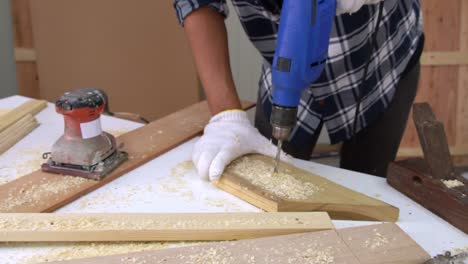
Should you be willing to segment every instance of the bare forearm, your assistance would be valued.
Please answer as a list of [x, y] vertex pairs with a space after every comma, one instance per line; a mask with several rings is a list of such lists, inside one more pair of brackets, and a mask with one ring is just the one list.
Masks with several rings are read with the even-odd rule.
[[184, 26], [192, 51], [198, 73], [205, 91], [212, 115], [228, 109], [240, 108], [240, 102], [234, 84], [230, 67], [227, 38], [227, 34], [223, 17], [209, 7], [204, 7], [192, 13], [185, 19]]

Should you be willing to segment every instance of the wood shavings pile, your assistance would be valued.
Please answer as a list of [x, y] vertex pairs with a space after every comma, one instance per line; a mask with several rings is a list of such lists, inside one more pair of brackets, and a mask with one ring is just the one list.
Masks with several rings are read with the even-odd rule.
[[378, 232], [377, 229], [373, 229], [374, 235], [373, 237], [366, 240], [364, 244], [364, 247], [368, 248], [373, 249], [379, 248], [389, 243], [389, 239], [385, 236]]
[[84, 258], [104, 256], [111, 255], [145, 251], [162, 249], [168, 247], [168, 243], [152, 242], [123, 242], [109, 243], [76, 243], [63, 247], [53, 249], [45, 253], [26, 258], [20, 261], [21, 264], [29, 264], [58, 261], [61, 261]]
[[442, 183], [448, 188], [454, 188], [464, 186], [464, 183], [456, 179], [454, 180], [442, 180]]
[[54, 181], [49, 181], [45, 178], [42, 178], [39, 184], [26, 187], [16, 187], [11, 189], [6, 198], [0, 201], [0, 212], [6, 213], [12, 211], [16, 208], [26, 204], [31, 205], [36, 205], [51, 195], [55, 195], [62, 194], [67, 192], [69, 188], [73, 187], [78, 186], [86, 182], [91, 181], [86, 179], [78, 177], [66, 176], [62, 176], [67, 179]]
[[178, 230], [183, 229], [200, 229], [221, 228], [234, 227], [253, 228], [265, 226], [269, 226], [272, 228], [287, 225], [307, 226], [313, 224], [309, 220], [295, 216], [267, 217], [258, 218], [247, 215], [238, 215], [234, 218], [227, 219], [222, 217], [218, 219], [213, 215], [209, 222], [206, 219], [193, 217], [184, 219], [175, 219], [174, 217], [162, 216], [150, 219], [144, 219], [144, 217], [128, 219], [124, 217], [103, 217], [90, 215], [86, 216], [79, 216], [64, 218], [59, 215], [43, 217], [35, 217], [12, 215], [14, 216], [0, 216], [0, 230], [11, 231], [75, 231], [96, 230], [100, 231], [109, 230], [115, 231], [122, 230], [141, 230], [174, 229]]
[[299, 180], [292, 176], [289, 170], [280, 168], [280, 170], [277, 174], [273, 175], [272, 170], [272, 165], [263, 161], [252, 159], [248, 157], [243, 157], [233, 162], [227, 169], [228, 173], [233, 173], [247, 180], [252, 184], [257, 187], [280, 198], [295, 200], [307, 200], [323, 189], [311, 183]]

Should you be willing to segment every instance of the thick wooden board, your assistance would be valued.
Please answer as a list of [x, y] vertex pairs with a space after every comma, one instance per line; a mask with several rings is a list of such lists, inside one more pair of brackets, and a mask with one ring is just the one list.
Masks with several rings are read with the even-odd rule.
[[47, 103], [46, 101], [42, 100], [38, 100], [32, 99], [34, 100], [30, 100], [16, 108], [13, 109], [3, 115], [2, 114], [2, 119], [0, 119], [0, 132], [4, 131], [4, 130], [18, 121], [25, 116], [29, 114], [34, 115], [36, 114], [46, 107]]
[[15, 123], [4, 130], [4, 131], [0, 132], [0, 155], [6, 151], [27, 135], [37, 127], [39, 126], [36, 120], [31, 114], [28, 114]]
[[54, 263], [84, 264], [131, 263], [173, 264], [204, 263], [254, 263], [259, 264], [282, 263], [312, 263], [325, 264], [334, 263], [338, 264], [379, 263], [422, 263], [431, 257], [395, 224], [380, 224], [368, 226], [317, 232], [244, 240], [232, 242], [210, 243], [196, 246], [176, 248], [92, 258], [59, 262]]
[[[283, 162], [281, 162], [280, 171], [285, 171], [295, 179], [304, 184], [311, 184], [320, 189], [311, 196], [301, 200], [295, 200], [278, 196], [271, 191], [253, 184], [240, 175], [229, 166], [217, 184], [218, 187], [260, 208], [270, 212], [295, 211], [327, 211], [333, 219], [362, 220], [397, 221], [399, 213], [399, 209], [391, 205], [344, 187], [319, 176], [310, 173]], [[269, 167], [273, 168], [273, 159], [260, 155], [247, 155], [247, 159], [261, 162]], [[281, 186], [271, 186], [272, 190]]]
[[465, 183], [465, 186], [453, 188], [447, 188], [440, 179], [432, 177], [429, 173], [429, 168], [425, 160], [418, 158], [390, 163], [388, 171], [387, 180], [389, 184], [421, 205], [444, 219], [464, 232], [468, 234], [468, 181], [462, 177], [455, 175], [457, 180]]
[[[118, 144], [123, 143], [123, 150], [129, 153], [129, 160], [126, 161], [110, 174], [102, 180], [97, 182], [92, 180], [42, 172], [39, 170], [0, 186], [0, 212], [7, 213], [28, 213], [51, 212], [98, 188], [160, 155], [186, 141], [200, 134], [211, 116], [206, 102], [200, 102], [177, 112], [155, 121], [145, 126], [118, 137]], [[252, 107], [253, 103], [243, 103], [244, 108]]]
[[321, 212], [314, 213], [193, 213], [171, 214], [0, 214], [0, 242], [11, 242], [15, 241], [30, 242], [54, 242], [85, 241], [89, 242], [104, 241], [213, 241], [254, 238], [317, 231], [333, 229], [333, 225], [327, 213]]

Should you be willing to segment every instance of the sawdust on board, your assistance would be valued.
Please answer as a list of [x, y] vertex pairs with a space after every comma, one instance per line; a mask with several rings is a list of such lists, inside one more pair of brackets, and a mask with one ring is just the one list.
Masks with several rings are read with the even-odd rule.
[[107, 129], [104, 131], [114, 136], [115, 137], [117, 137], [130, 131], [131, 131], [131, 129], [127, 129], [123, 128], [124, 129]]
[[0, 185], [1, 185], [18, 178], [31, 173], [41, 168], [41, 164], [45, 161], [42, 157], [42, 154], [47, 151], [47, 146], [41, 146], [34, 148], [21, 150], [13, 154], [16, 156], [20, 156], [27, 159], [22, 161], [12, 163], [7, 166], [3, 165], [0, 168]]
[[233, 162], [227, 169], [229, 171], [247, 180], [253, 185], [262, 189], [262, 190], [275, 195], [280, 198], [296, 200], [305, 200], [310, 198], [319, 192], [323, 190], [321, 187], [317, 186], [310, 182], [305, 182], [298, 179], [291, 175], [291, 171], [287, 169], [282, 169], [280, 166], [280, 171], [276, 174], [272, 176], [272, 166], [264, 161], [252, 159], [248, 157], [243, 157]]
[[71, 243], [61, 247], [50, 250], [45, 253], [39, 254], [20, 260], [19, 264], [28, 264], [68, 260], [104, 256], [118, 254], [122, 254], [167, 248], [169, 244], [158, 242], [116, 242], [114, 243], [106, 242], [100, 243]]
[[364, 245], [365, 248], [375, 249], [384, 246], [390, 242], [389, 238], [380, 233], [379, 233], [377, 229], [373, 229], [373, 237], [365, 240]]
[[8, 195], [7, 193], [6, 199], [0, 200], [0, 212], [5, 213], [14, 211], [15, 208], [25, 205], [31, 206], [38, 205], [42, 201], [46, 199], [52, 195], [58, 195], [66, 193], [70, 188], [78, 186], [91, 180], [78, 177], [66, 176], [62, 176], [67, 178], [63, 180], [50, 181], [43, 177], [37, 184], [29, 186], [21, 186], [15, 187], [10, 189]]
[[454, 188], [464, 186], [464, 183], [456, 179], [454, 180], [442, 180], [442, 183], [448, 188]]
[[138, 218], [130, 217], [108, 217], [96, 215], [71, 216], [67, 217], [60, 215], [47, 215], [47, 217], [31, 217], [26, 215], [22, 216], [0, 216], [0, 231], [100, 231], [109, 230], [113, 231], [126, 230], [167, 230], [176, 229], [174, 230], [187, 229], [193, 230], [202, 229], [247, 228], [258, 228], [267, 226], [271, 228], [286, 226], [305, 226], [312, 225], [314, 222], [307, 218], [300, 217], [296, 215], [286, 215], [266, 217], [256, 217], [249, 214], [242, 214], [230, 218], [211, 216], [209, 221], [202, 217], [191, 216], [186, 218], [180, 217], [176, 219], [170, 216], [146, 217], [143, 216]]

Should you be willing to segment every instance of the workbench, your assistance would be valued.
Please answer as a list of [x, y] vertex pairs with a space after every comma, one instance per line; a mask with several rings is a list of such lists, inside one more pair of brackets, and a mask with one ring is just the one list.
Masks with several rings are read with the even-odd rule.
[[[56, 213], [123, 213], [146, 212], [259, 212], [259, 209], [215, 187], [211, 183], [199, 180], [196, 171], [190, 163], [192, 149], [197, 137], [166, 153], [110, 183], [56, 211]], [[396, 206], [400, 209], [400, 220], [396, 223], [432, 256], [448, 250], [468, 250], [468, 236], [448, 223], [389, 186], [383, 178], [354, 172], [307, 161], [294, 160], [293, 165], [316, 174], [347, 187]], [[50, 147], [63, 132], [63, 117], [55, 113], [53, 103], [36, 116], [41, 125], [0, 157], [0, 185], [39, 168], [42, 153], [49, 151]], [[0, 263], [20, 263], [26, 259], [33, 259], [37, 255], [44, 254], [57, 247], [68, 247], [61, 244], [0, 244]], [[111, 117], [102, 116], [102, 129], [116, 135], [138, 128], [141, 124]], [[13, 108], [28, 100], [28, 98], [17, 96], [0, 99], [0, 110]], [[350, 221], [332, 221], [337, 228], [372, 224], [376, 222]]]

